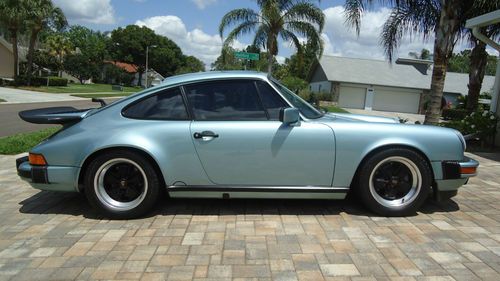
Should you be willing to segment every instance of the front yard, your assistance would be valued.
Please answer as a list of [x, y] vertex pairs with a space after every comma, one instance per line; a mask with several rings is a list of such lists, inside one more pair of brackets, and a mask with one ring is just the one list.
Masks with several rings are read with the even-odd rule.
[[34, 132], [16, 134], [11, 136], [5, 137], [0, 138], [0, 155], [4, 154], [11, 155], [20, 153], [25, 152], [29, 150], [40, 142], [54, 133], [60, 128], [58, 126], [53, 128], [49, 128]]
[[[75, 83], [71, 83], [66, 86], [48, 86], [34, 87], [22, 86], [18, 89], [43, 92], [50, 93], [87, 93], [112, 92], [121, 93], [118, 91], [114, 91], [111, 84], [87, 84], [83, 85]], [[139, 87], [125, 87], [124, 85], [123, 90], [124, 93], [132, 93], [137, 92], [143, 89]]]

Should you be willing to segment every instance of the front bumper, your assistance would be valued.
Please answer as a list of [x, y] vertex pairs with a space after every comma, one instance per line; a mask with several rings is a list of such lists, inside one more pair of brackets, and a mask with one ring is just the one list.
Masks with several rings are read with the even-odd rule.
[[[468, 182], [469, 178], [477, 175], [477, 172], [475, 172], [479, 164], [476, 160], [466, 157], [465, 156], [463, 161], [445, 161], [441, 162], [442, 177], [435, 180], [435, 200], [442, 201], [448, 199], [457, 195], [458, 188], [464, 185]], [[463, 168], [474, 168], [474, 173], [462, 173], [462, 171], [471, 170]]]
[[[443, 180], [454, 179], [462, 179], [472, 177], [477, 175], [476, 170], [479, 165], [477, 161], [473, 159], [465, 156], [463, 161], [443, 161], [442, 166]], [[474, 168], [472, 173], [468, 172], [464, 173], [463, 170], [469, 170], [466, 168]]]
[[27, 156], [16, 159], [16, 164], [17, 172], [21, 179], [29, 183], [33, 187], [41, 190], [60, 191], [77, 192], [76, 181], [79, 170], [77, 167], [59, 166], [40, 166], [30, 165], [28, 157]]

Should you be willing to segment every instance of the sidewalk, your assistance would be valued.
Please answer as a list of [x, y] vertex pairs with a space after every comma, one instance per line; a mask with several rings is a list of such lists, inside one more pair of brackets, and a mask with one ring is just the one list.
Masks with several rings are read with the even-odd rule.
[[3, 87], [0, 87], [0, 99], [7, 101], [0, 104], [19, 103], [26, 103], [49, 102], [72, 101], [87, 100], [83, 98], [74, 97], [69, 94], [55, 94], [39, 92], [23, 90], [16, 89]]

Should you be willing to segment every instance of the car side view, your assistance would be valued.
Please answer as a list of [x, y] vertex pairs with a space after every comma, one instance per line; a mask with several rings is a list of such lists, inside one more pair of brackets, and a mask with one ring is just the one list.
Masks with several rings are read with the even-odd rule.
[[32, 149], [27, 157], [16, 159], [18, 175], [37, 189], [70, 192], [84, 192], [90, 203], [107, 217], [123, 219], [142, 216], [151, 210], [164, 190], [171, 197], [234, 198], [280, 198], [343, 199], [349, 192], [359, 197], [368, 209], [382, 216], [403, 216], [415, 213], [430, 195], [436, 199], [450, 198], [477, 172], [478, 162], [464, 156], [466, 143], [462, 135], [456, 130], [431, 126], [403, 124], [389, 118], [347, 114], [322, 113], [296, 95], [274, 79], [260, 72], [209, 72], [175, 76], [167, 79], [160, 85], [96, 109], [78, 110], [70, 107], [48, 108], [20, 112], [22, 120], [34, 123], [63, 124], [62, 129]]

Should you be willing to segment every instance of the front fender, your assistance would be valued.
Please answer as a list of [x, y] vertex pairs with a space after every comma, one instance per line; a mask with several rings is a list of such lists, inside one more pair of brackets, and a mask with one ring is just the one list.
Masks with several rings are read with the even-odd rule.
[[337, 144], [335, 173], [333, 186], [344, 187], [350, 186], [357, 169], [364, 159], [372, 152], [385, 147], [398, 146], [404, 146], [421, 152], [429, 161], [436, 177], [442, 175], [439, 165], [432, 164], [447, 160], [454, 160], [459, 161], [463, 159], [463, 147], [457, 135], [454, 130], [439, 127], [418, 125], [396, 124], [368, 123], [352, 123], [354, 122], [342, 123], [330, 123], [335, 133]]

